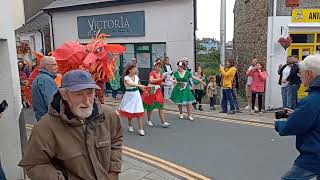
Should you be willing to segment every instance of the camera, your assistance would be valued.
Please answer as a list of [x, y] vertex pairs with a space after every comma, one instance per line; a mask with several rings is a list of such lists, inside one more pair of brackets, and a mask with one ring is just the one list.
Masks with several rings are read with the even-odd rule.
[[288, 112], [286, 110], [282, 110], [280, 111], [276, 111], [275, 114], [275, 119], [287, 119], [288, 117]]

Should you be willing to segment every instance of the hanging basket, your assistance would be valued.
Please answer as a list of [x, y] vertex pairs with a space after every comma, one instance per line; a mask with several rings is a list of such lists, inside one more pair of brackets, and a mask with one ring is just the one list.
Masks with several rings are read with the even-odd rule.
[[278, 42], [284, 49], [285, 51], [289, 46], [290, 48], [290, 46], [292, 42], [292, 38], [290, 36], [286, 38], [283, 37], [279, 38]]

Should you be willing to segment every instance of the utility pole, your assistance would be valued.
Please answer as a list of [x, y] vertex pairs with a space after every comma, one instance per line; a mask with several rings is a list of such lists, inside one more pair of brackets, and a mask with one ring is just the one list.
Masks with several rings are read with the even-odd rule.
[[220, 61], [223, 66], [225, 63], [225, 57], [226, 41], [226, 0], [221, 0], [220, 18]]

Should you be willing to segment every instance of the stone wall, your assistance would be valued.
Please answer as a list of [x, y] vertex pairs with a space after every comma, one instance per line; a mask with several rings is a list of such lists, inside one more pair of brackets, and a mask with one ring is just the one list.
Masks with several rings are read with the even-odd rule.
[[246, 82], [247, 77], [246, 77], [245, 73], [252, 59], [256, 58], [260, 60], [266, 64], [267, 54], [267, 46], [268, 12], [269, 8], [268, 4], [269, 0], [238, 0], [235, 2], [234, 13], [234, 51], [236, 59], [238, 63], [239, 74], [240, 82], [241, 87], [240, 88], [244, 93], [244, 89]]
[[[286, 7], [286, 0], [278, 0], [277, 9], [277, 16], [291, 16], [291, 12], [292, 8], [288, 7]], [[320, 1], [318, 0], [300, 0], [300, 7], [303, 8], [320, 8]]]

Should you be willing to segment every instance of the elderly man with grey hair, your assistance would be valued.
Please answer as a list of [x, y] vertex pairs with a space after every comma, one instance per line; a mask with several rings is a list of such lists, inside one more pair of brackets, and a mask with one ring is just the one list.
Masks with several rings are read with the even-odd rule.
[[300, 69], [301, 81], [308, 89], [309, 94], [299, 102], [297, 106], [294, 110], [288, 109], [284, 111], [289, 117], [285, 120], [276, 120], [275, 125], [275, 129], [279, 134], [281, 136], [296, 136], [296, 147], [299, 153], [300, 153], [293, 166], [289, 172], [282, 177], [282, 180], [309, 180], [315, 177], [320, 180], [320, 108], [319, 104], [320, 100], [320, 55], [311, 55], [304, 59], [299, 65]]
[[57, 72], [58, 74], [58, 68], [57, 63], [54, 57], [49, 56], [45, 56], [40, 63], [40, 70], [39, 74], [32, 83], [32, 88], [31, 86], [32, 94], [32, 98], [33, 110], [34, 110], [37, 121], [46, 114], [47, 114], [48, 110], [48, 106], [53, 96], [56, 92], [58, 88], [54, 80], [56, 77]]

